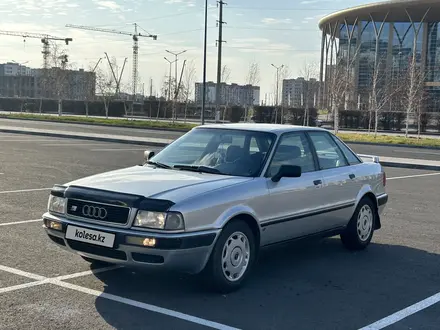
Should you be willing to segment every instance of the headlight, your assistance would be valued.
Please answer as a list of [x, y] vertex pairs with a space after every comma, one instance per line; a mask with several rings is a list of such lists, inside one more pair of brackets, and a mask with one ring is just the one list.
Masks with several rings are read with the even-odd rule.
[[49, 212], [59, 213], [64, 214], [65, 212], [65, 207], [66, 203], [65, 202], [65, 198], [50, 195], [48, 202], [48, 208]]
[[183, 230], [185, 226], [184, 225], [184, 221], [182, 215], [177, 213], [154, 212], [142, 210], [138, 211], [135, 219], [134, 226], [154, 229], [175, 230]]

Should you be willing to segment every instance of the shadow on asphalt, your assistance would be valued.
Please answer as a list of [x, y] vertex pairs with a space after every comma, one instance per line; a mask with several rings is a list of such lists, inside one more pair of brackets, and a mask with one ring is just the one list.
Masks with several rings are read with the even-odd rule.
[[[356, 329], [369, 324], [440, 291], [440, 255], [406, 247], [372, 243], [366, 251], [350, 252], [344, 249], [339, 239], [335, 238], [303, 242], [274, 247], [262, 251], [259, 262], [252, 276], [242, 290], [226, 296], [205, 292], [198, 276], [136, 272], [126, 269], [94, 275], [105, 285], [105, 292], [185, 313], [243, 329]], [[133, 308], [128, 309], [121, 304], [97, 297], [96, 308], [108, 324], [119, 329], [158, 328], [200, 329], [194, 324], [186, 323], [176, 326], [175, 319], [168, 317], [160, 323], [155, 322], [156, 314]]]

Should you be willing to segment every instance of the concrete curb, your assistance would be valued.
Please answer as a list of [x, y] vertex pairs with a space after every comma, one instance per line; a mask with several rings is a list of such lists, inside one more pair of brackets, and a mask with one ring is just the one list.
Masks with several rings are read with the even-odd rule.
[[384, 161], [379, 161], [382, 166], [385, 167], [403, 168], [410, 169], [429, 170], [436, 171], [440, 171], [440, 165], [432, 165], [412, 164], [394, 162]]
[[55, 137], [76, 139], [83, 140], [87, 141], [88, 140], [108, 142], [113, 142], [118, 143], [129, 144], [144, 145], [151, 146], [164, 147], [168, 145], [168, 143], [152, 142], [143, 141], [139, 140], [136, 140], [136, 137], [133, 137], [133, 140], [122, 139], [118, 138], [98, 137], [92, 136], [90, 137], [80, 136], [73, 134], [67, 134], [69, 133], [63, 134], [52, 133], [40, 132], [35, 132], [23, 130], [9, 129], [0, 129], [0, 132], [6, 133], [21, 134]]
[[[124, 139], [115, 137], [115, 138], [92, 136], [89, 137], [66, 133], [66, 134], [47, 132], [38, 132], [22, 130], [14, 129], [0, 129], [0, 132], [8, 133], [23, 134], [33, 135], [40, 136], [48, 136], [55, 137], [76, 139], [83, 140], [90, 140], [108, 142], [112, 142], [126, 144], [132, 144], [150, 146], [161, 147], [165, 147], [170, 143], [152, 142], [144, 141], [140, 140], [136, 140], [137, 137], [133, 137], [133, 139]], [[402, 163], [389, 161], [380, 161], [380, 164], [385, 167], [406, 168], [427, 170], [440, 171], [440, 165]]]
[[394, 147], [399, 148], [408, 148], [421, 149], [436, 150], [440, 150], [440, 147], [430, 146], [421, 146], [413, 145], [401, 144], [381, 143], [358, 142], [345, 141], [344, 140], [345, 143], [350, 144], [364, 145], [375, 146]]
[[[152, 130], [165, 131], [185, 133], [189, 131], [189, 129], [168, 128], [148, 127], [138, 127], [127, 125], [119, 125], [99, 123], [81, 122], [72, 121], [66, 120], [53, 120], [33, 118], [15, 118], [5, 117], [0, 114], [0, 119], [13, 120], [35, 121], [39, 122], [56, 123], [61, 123], [79, 125], [88, 125], [93, 126], [110, 127], [125, 128], [141, 130]], [[120, 118], [120, 120], [124, 120], [124, 118]]]

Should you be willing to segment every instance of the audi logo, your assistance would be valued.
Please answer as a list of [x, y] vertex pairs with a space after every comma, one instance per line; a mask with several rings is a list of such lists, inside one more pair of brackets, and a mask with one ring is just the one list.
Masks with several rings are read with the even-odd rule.
[[82, 209], [82, 213], [84, 216], [99, 219], [105, 219], [107, 216], [107, 211], [105, 208], [92, 206], [86, 205], [84, 205]]

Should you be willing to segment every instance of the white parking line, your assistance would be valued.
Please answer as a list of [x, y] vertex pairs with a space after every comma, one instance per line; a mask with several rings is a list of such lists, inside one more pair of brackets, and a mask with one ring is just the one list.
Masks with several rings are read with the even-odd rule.
[[0, 227], [4, 226], [15, 225], [27, 223], [38, 222], [43, 220], [41, 219], [36, 219], [32, 220], [28, 220], [20, 221], [5, 223], [0, 223]]
[[412, 175], [397, 177], [395, 177], [387, 178], [387, 182], [389, 180], [394, 180], [410, 178], [422, 177], [431, 176], [436, 176], [440, 175], [440, 173], [427, 173], [429, 174]]
[[216, 329], [227, 330], [237, 330], [239, 329], [222, 324], [193, 316], [172, 310], [148, 304], [134, 300], [111, 294], [100, 291], [87, 288], [73, 284], [59, 281], [57, 280], [51, 280], [50, 282], [56, 285], [73, 290], [95, 296], [96, 297], [103, 298], [121, 303], [142, 309], [158, 313], [177, 318], [190, 322], [198, 324]]
[[44, 284], [50, 283], [48, 279], [44, 280], [38, 281], [17, 285], [3, 288], [0, 288], [0, 294], [13, 291], [19, 290], [36, 286]]
[[125, 149], [119, 148], [110, 148], [108, 149], [91, 149], [91, 151], [143, 151], [146, 149], [144, 148], [123, 148]]
[[440, 302], [440, 292], [436, 294], [423, 300], [408, 307], [386, 317], [380, 320], [358, 330], [379, 330], [396, 323], [407, 317], [412, 315], [429, 307], [439, 302]]
[[34, 189], [30, 189], [16, 190], [4, 191], [0, 191], [0, 194], [15, 193], [27, 192], [40, 191], [49, 190], [53, 188], [36, 188]]
[[110, 271], [120, 267], [121, 266], [113, 266], [66, 275], [50, 278], [27, 272], [14, 268], [0, 265], [0, 270], [21, 276], [36, 280], [37, 281], [4, 288], [0, 289], [0, 294], [12, 291], [23, 289], [48, 283], [65, 288], [102, 298], [114, 301], [142, 309], [181, 319], [186, 321], [221, 330], [239, 330], [239, 329], [190, 315], [138, 301], [111, 294], [61, 281], [63, 280]]
[[61, 281], [71, 279], [80, 277], [85, 276], [97, 274], [118, 269], [123, 267], [121, 266], [108, 266], [110, 267], [105, 267], [97, 269], [90, 270], [82, 272], [67, 275], [59, 276], [52, 279]]
[[6, 266], [0, 265], [0, 270], [5, 272], [12, 273], [12, 274], [25, 277], [39, 281], [41, 281], [47, 279], [46, 277], [31, 273], [27, 272], [14, 268]]

